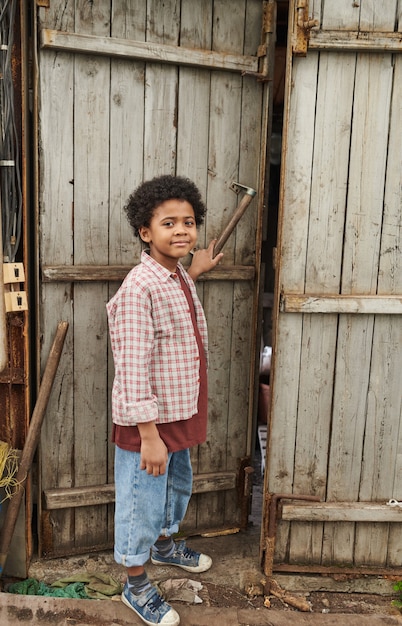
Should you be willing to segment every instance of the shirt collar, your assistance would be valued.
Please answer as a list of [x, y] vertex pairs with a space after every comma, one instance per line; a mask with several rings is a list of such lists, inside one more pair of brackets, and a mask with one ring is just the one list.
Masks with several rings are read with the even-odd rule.
[[[143, 250], [141, 254], [141, 262], [147, 267], [163, 282], [167, 282], [170, 277], [177, 275], [178, 271], [175, 273], [171, 271], [164, 267], [152, 258], [147, 250]], [[176, 265], [183, 275], [183, 267], [180, 262]]]

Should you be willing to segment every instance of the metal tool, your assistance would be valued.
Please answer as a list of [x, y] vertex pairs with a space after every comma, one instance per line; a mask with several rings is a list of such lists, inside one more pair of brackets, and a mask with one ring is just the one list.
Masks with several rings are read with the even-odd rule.
[[234, 230], [237, 224], [245, 212], [247, 208], [256, 194], [256, 190], [236, 182], [231, 182], [230, 188], [237, 194], [244, 190], [245, 195], [237, 207], [232, 217], [226, 227], [218, 238], [214, 247], [213, 257], [215, 257], [222, 249], [227, 240]]

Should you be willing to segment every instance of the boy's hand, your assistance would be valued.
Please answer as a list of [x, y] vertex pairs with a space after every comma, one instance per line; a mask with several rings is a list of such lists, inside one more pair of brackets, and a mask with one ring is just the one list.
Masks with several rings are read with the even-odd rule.
[[187, 271], [191, 278], [195, 281], [201, 274], [209, 271], [215, 267], [223, 257], [223, 253], [222, 252], [213, 257], [213, 253], [216, 240], [217, 239], [213, 239], [209, 244], [208, 248], [204, 249], [197, 250], [193, 253], [193, 257], [192, 262], [190, 266]]
[[147, 474], [152, 474], [155, 476], [163, 475], [166, 471], [166, 465], [168, 457], [168, 451], [166, 446], [162, 439], [160, 438], [158, 430], [154, 422], [148, 422], [150, 423], [138, 424], [138, 427], [141, 439], [141, 455], [140, 470], [146, 470]]

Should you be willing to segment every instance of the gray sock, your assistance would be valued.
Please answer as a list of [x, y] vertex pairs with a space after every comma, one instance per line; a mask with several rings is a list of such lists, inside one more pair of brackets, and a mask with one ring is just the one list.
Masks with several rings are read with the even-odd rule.
[[168, 538], [162, 540], [158, 539], [155, 543], [154, 546], [158, 554], [162, 556], [163, 557], [168, 557], [172, 555], [174, 551], [175, 547], [175, 544], [172, 538], [173, 537], [166, 537]]
[[144, 571], [143, 573], [137, 576], [128, 576], [128, 583], [131, 593], [137, 596], [148, 590], [152, 586], [149, 580], [146, 572]]

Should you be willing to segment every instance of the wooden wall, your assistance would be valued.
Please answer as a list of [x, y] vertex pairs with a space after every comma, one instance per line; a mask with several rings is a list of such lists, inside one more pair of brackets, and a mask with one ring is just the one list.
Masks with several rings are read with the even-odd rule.
[[[208, 442], [193, 452], [195, 474], [212, 476], [205, 493], [194, 496], [187, 519], [187, 527], [222, 527], [240, 524], [236, 481], [241, 459], [250, 454], [257, 309], [262, 210], [268, 117], [267, 84], [243, 73], [245, 68], [258, 69], [257, 49], [261, 41], [262, 3], [256, 0], [237, 0], [229, 6], [223, 0], [113, 1], [90, 2], [52, 0], [48, 8], [39, 10], [40, 188], [39, 198], [40, 316], [40, 355], [42, 366], [59, 319], [71, 323], [41, 439], [41, 493], [89, 487], [113, 483], [113, 448], [110, 444], [110, 392], [113, 376], [112, 358], [109, 347], [105, 305], [129, 267], [139, 261], [140, 249], [129, 230], [122, 209], [129, 194], [141, 181], [165, 173], [187, 175], [197, 183], [209, 208], [198, 244], [205, 245], [225, 227], [239, 200], [229, 188], [233, 180], [259, 190], [257, 197], [226, 246], [224, 262], [212, 280], [198, 283], [209, 324], [211, 353]], [[55, 510], [44, 507], [41, 513], [41, 547], [43, 554], [65, 553], [110, 543], [113, 538], [113, 506], [102, 503], [97, 506], [68, 506]], [[224, 472], [229, 474], [230, 488], [220, 492], [213, 483]], [[191, 50], [210, 59], [209, 66], [192, 61]], [[106, 266], [118, 267], [111, 280], [106, 280]], [[144, 58], [132, 51], [142, 45]], [[170, 54], [177, 62], [161, 63]]]
[[325, 502], [345, 502], [377, 502], [383, 504], [383, 523], [356, 523], [352, 521], [280, 523], [276, 559], [302, 564], [399, 566], [401, 561], [400, 523], [388, 523], [386, 502], [391, 498], [402, 500], [401, 434], [402, 302], [401, 228], [402, 148], [400, 133], [402, 118], [402, 60], [400, 41], [402, 2], [394, 0], [352, 2], [328, 0], [310, 3], [310, 15], [319, 21], [312, 33], [307, 55], [290, 58], [285, 112], [283, 177], [278, 255], [277, 300], [278, 311], [274, 364], [268, 487], [270, 492], [316, 495]]

